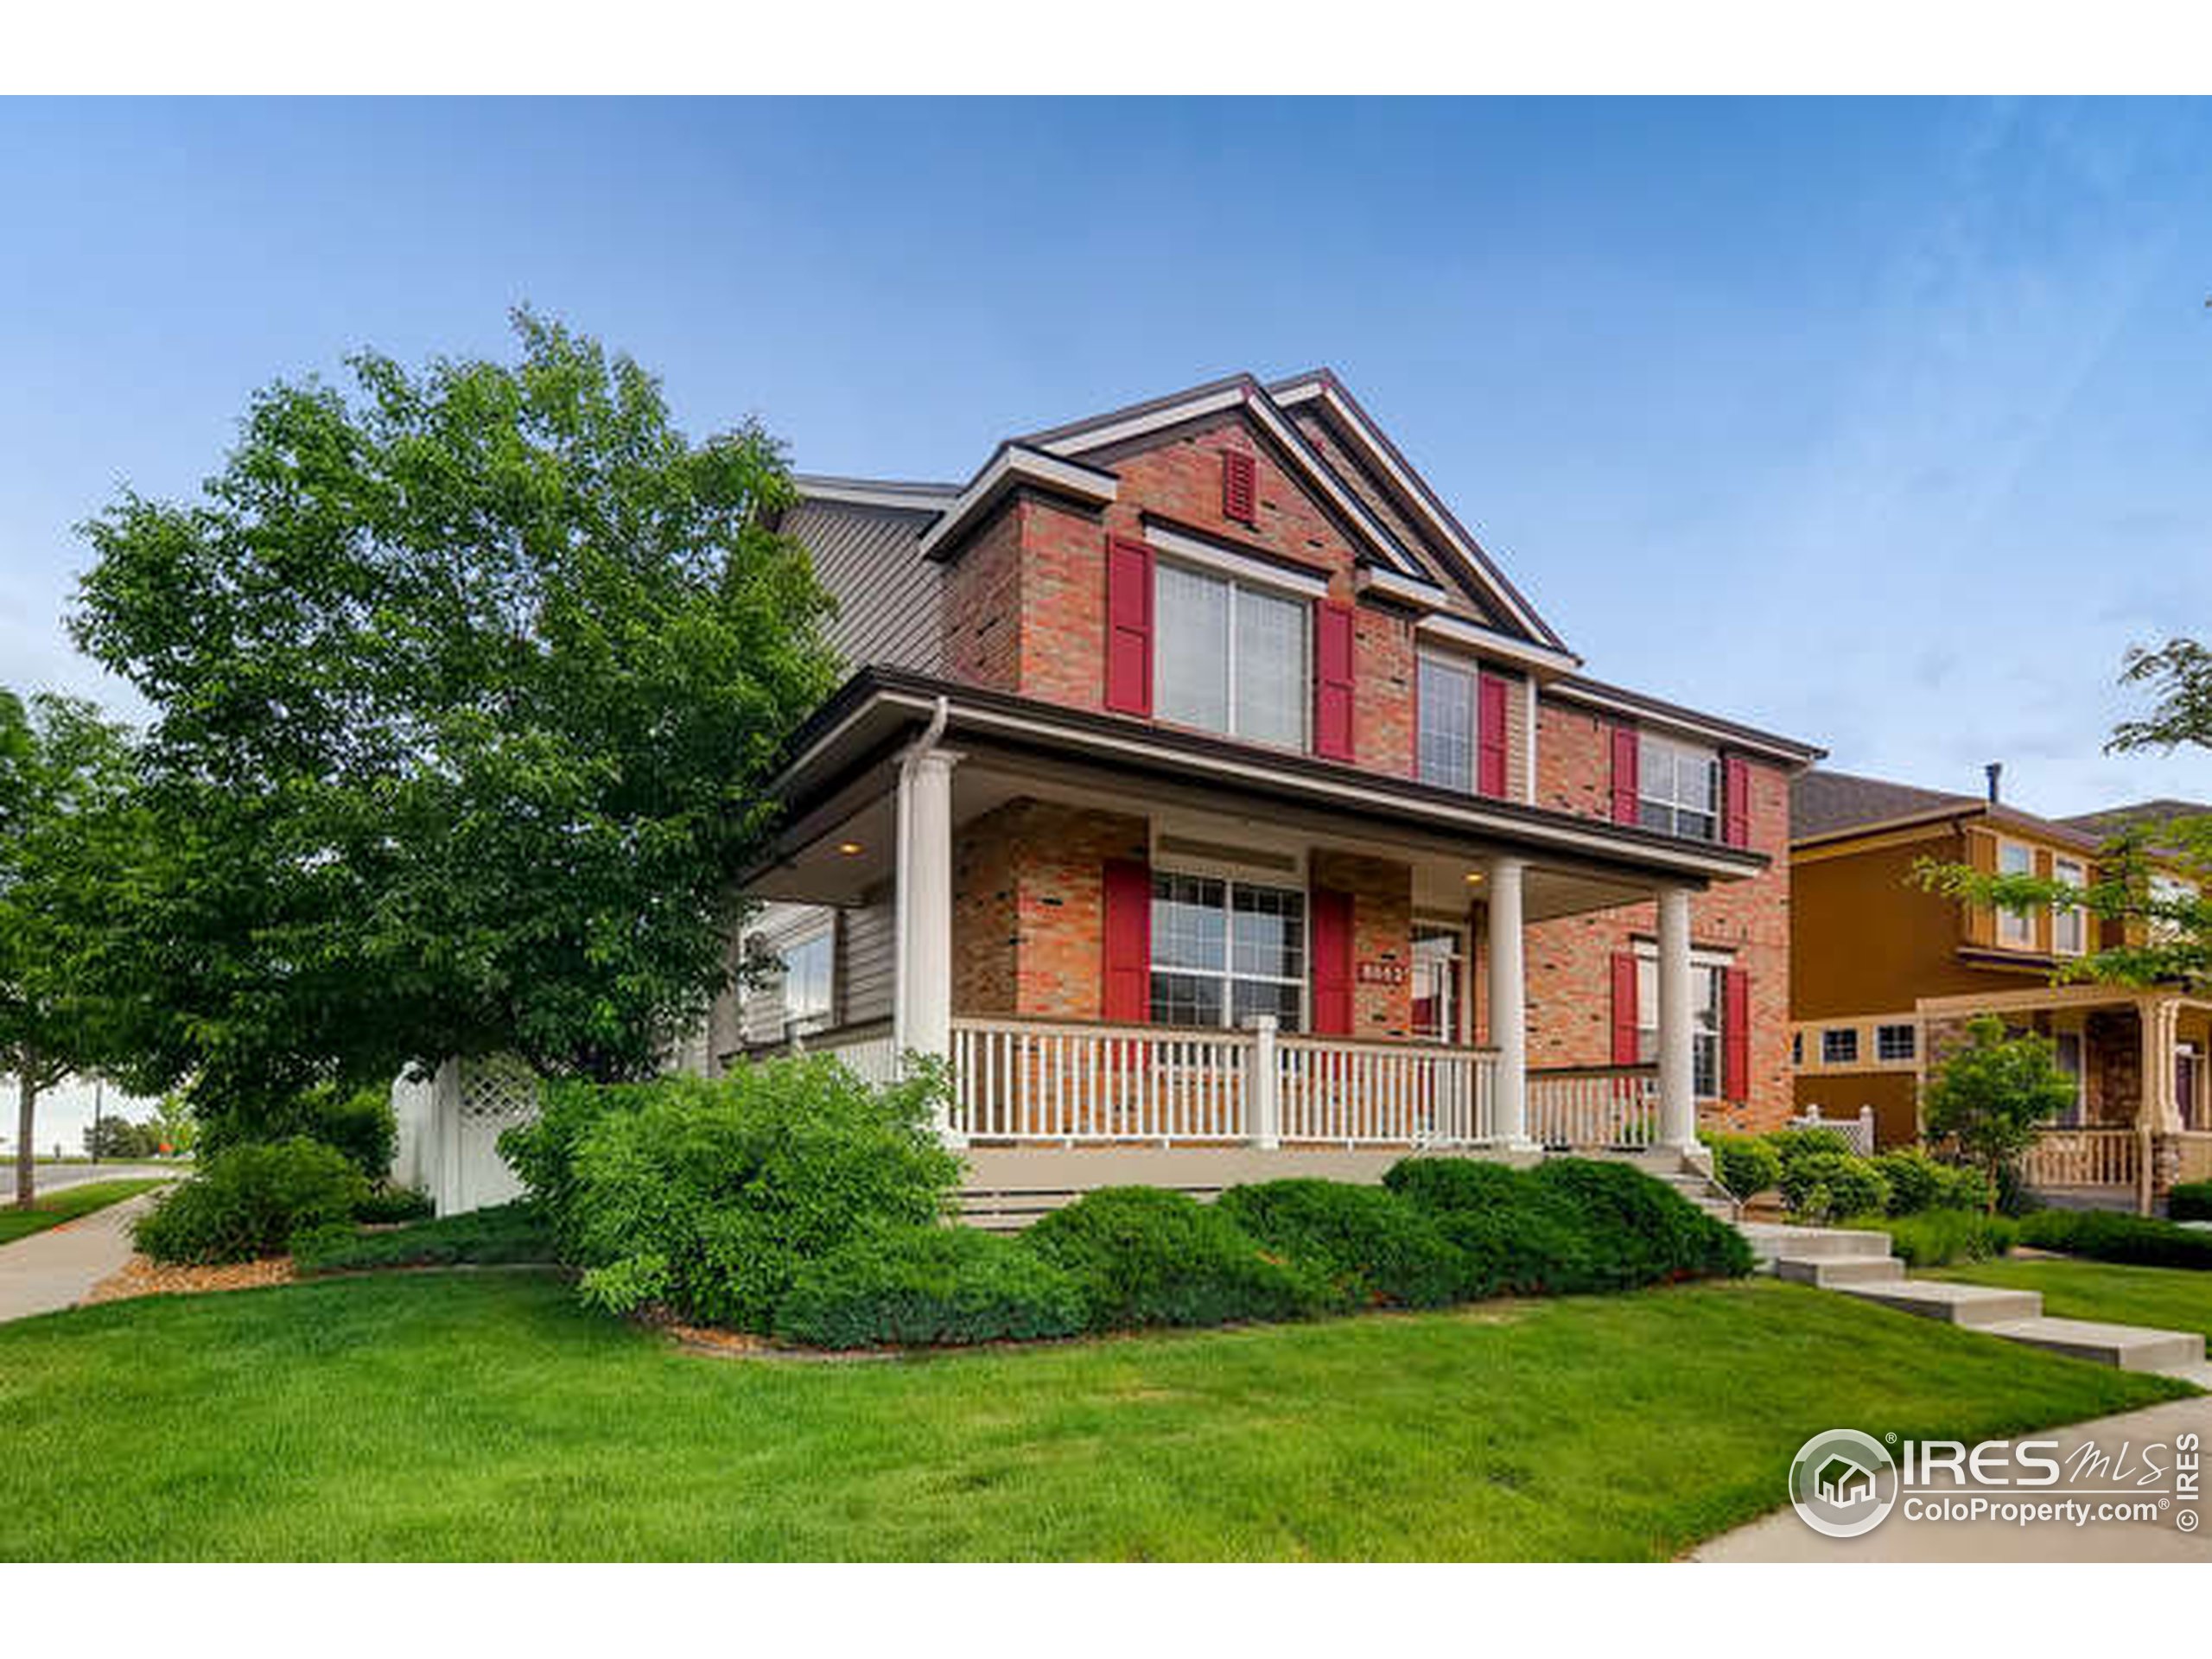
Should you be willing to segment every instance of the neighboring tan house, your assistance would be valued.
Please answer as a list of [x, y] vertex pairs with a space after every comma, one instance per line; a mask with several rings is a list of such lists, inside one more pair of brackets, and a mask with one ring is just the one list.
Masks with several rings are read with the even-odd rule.
[[1995, 772], [1988, 796], [1949, 793], [1821, 769], [1802, 774], [1793, 785], [1791, 1029], [1797, 1103], [1842, 1118], [1872, 1106], [1882, 1144], [1910, 1143], [1920, 1135], [1919, 1095], [1929, 1071], [1975, 1014], [1991, 1013], [2052, 1038], [2058, 1064], [2078, 1081], [2075, 1105], [2044, 1135], [2028, 1165], [2037, 1184], [2147, 1203], [2176, 1179], [2212, 1176], [2212, 1122], [2205, 1075], [2212, 1039], [2212, 1002], [2175, 989], [2053, 983], [2053, 972], [2068, 960], [2125, 940], [2127, 931], [2069, 908], [2024, 915], [1960, 904], [1920, 887], [1912, 873], [1923, 860], [2089, 884], [2104, 837], [2124, 823], [2204, 810], [2184, 803], [2151, 803], [2056, 821], [2031, 815], [1996, 799]]
[[[1695, 1163], [1698, 1122], [1772, 1125], [1787, 1116], [1789, 782], [1818, 749], [1598, 682], [1338, 381], [1322, 372], [1268, 385], [1243, 375], [1001, 443], [965, 485], [808, 477], [781, 527], [804, 542], [842, 608], [834, 635], [854, 674], [795, 738], [779, 786], [789, 810], [772, 857], [747, 882], [762, 905], [747, 944], [781, 960], [781, 976], [720, 1005], [685, 1063], [708, 1070], [795, 1047], [838, 1053], [866, 1077], [886, 1077], [909, 1051], [944, 1057], [955, 1095], [943, 1131], [969, 1158], [971, 1212], [1016, 1217], [1093, 1185], [1140, 1179], [1199, 1192], [1274, 1173], [1374, 1177], [1411, 1148], [1467, 1148], [1526, 1157], [1564, 1147], [1644, 1154], [1667, 1171]], [[454, 1176], [440, 1203], [478, 1202], [503, 1179], [486, 1152], [505, 1107], [487, 1084], [479, 1122], [465, 1082], [446, 1081]]]

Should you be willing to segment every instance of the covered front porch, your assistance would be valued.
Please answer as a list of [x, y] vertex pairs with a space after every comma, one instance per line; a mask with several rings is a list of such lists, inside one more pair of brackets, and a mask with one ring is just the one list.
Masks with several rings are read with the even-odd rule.
[[[791, 1047], [837, 1053], [866, 1077], [890, 1077], [907, 1054], [942, 1057], [952, 1084], [941, 1132], [969, 1154], [974, 1193], [1067, 1191], [1140, 1178], [1196, 1190], [1287, 1173], [1379, 1172], [1410, 1151], [1470, 1150], [1529, 1160], [1558, 1149], [1646, 1156], [1674, 1169], [1699, 1158], [1694, 1063], [1696, 1013], [1689, 898], [1709, 881], [1756, 870], [1759, 861], [1737, 851], [1316, 766], [1291, 756], [1273, 765], [1144, 732], [1128, 739], [1073, 717], [1055, 744], [1024, 728], [1034, 709], [919, 696], [879, 713], [886, 734], [840, 776], [823, 762], [793, 780], [803, 807], [748, 891], [793, 918], [783, 939], [826, 926], [831, 968], [802, 1001], [755, 998], [715, 1057], [722, 1062]], [[1526, 930], [1535, 922], [1649, 901], [1656, 997], [1648, 1064], [1530, 1067]]]

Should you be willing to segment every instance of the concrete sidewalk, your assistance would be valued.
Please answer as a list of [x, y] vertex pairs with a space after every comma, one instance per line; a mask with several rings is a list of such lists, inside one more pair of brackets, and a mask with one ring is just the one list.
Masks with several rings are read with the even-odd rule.
[[0, 1323], [70, 1306], [83, 1298], [96, 1284], [121, 1268], [132, 1254], [129, 1231], [130, 1223], [159, 1197], [154, 1191], [0, 1247]]
[[[2212, 1395], [2176, 1402], [2016, 1439], [2056, 1440], [2062, 1465], [2083, 1442], [2093, 1441], [2116, 1462], [2123, 1442], [2130, 1447], [2130, 1463], [2139, 1468], [2146, 1446], [2164, 1446], [2159, 1459], [2170, 1473], [2158, 1486], [2171, 1492], [2177, 1435], [2194, 1433], [2199, 1439], [2199, 1497], [2169, 1510], [2156, 1522], [2093, 1521], [2079, 1527], [2059, 1521], [2021, 1525], [1990, 1518], [1958, 1522], [1910, 1521], [1902, 1504], [1873, 1530], [1856, 1539], [1832, 1540], [1814, 1532], [1789, 1506], [1698, 1548], [1688, 1559], [1712, 1562], [1853, 1562], [2031, 1563], [2077, 1561], [2212, 1563]], [[1965, 1496], [2064, 1499], [2069, 1482], [2039, 1492], [1990, 1488], [1963, 1488]], [[2177, 1522], [2184, 1511], [2198, 1517], [2200, 1529], [2186, 1532]], [[1782, 1488], [1785, 1472], [1777, 1471], [1777, 1487]], [[2084, 1486], [2120, 1484], [2084, 1481]]]

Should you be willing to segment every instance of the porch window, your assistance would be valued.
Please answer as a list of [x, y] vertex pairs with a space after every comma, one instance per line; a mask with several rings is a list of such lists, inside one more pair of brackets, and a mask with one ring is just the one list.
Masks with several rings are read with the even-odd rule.
[[1255, 1014], [1274, 1014], [1286, 1031], [1301, 1027], [1306, 972], [1305, 899], [1302, 892], [1223, 879], [1155, 871], [1153, 887], [1150, 1017], [1157, 1025], [1242, 1027]]
[[1477, 675], [1471, 667], [1456, 664], [1425, 653], [1419, 658], [1418, 706], [1420, 779], [1422, 782], [1469, 793], [1474, 791], [1477, 730]]
[[[2077, 956], [2084, 953], [2086, 935], [2086, 912], [2080, 906], [2053, 908], [2053, 948], [2055, 954]], [[2081, 861], [2060, 857], [2053, 861], [2053, 880], [2078, 890], [2086, 885], [2086, 868]]]
[[1306, 747], [1307, 692], [1307, 604], [1255, 586], [1161, 561], [1155, 569], [1155, 613], [1158, 619], [1154, 709], [1159, 719], [1287, 748]]
[[1637, 771], [1638, 823], [1644, 828], [1688, 838], [1711, 841], [1719, 838], [1719, 759], [1713, 751], [1648, 732], [1638, 734]]
[[[1694, 1095], [1701, 1099], [1717, 1099], [1721, 1094], [1723, 977], [1726, 963], [1692, 958], [1692, 1050]], [[1639, 953], [1637, 962], [1638, 1063], [1655, 1064], [1659, 1055], [1657, 962], [1656, 956]]]
[[[2024, 949], [2033, 946], [2033, 921], [2031, 913], [1999, 906], [1996, 914], [1999, 944], [2010, 947]], [[2025, 875], [2033, 874], [2033, 854], [2031, 849], [2022, 843], [2000, 841], [1998, 851], [1998, 874], [2004, 875]]]
[[824, 1028], [831, 1023], [834, 957], [834, 935], [826, 928], [784, 949], [781, 958], [783, 968], [783, 1012], [786, 1036], [804, 1034]]
[[2079, 1032], [2058, 1032], [2053, 1037], [2055, 1068], [2070, 1078], [2074, 1090], [2073, 1102], [2055, 1120], [2058, 1127], [2078, 1128], [2083, 1122], [2084, 1094], [2084, 1037]]

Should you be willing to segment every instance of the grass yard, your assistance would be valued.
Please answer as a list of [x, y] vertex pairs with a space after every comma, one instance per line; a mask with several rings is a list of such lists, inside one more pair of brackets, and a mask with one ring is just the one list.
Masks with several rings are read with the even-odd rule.
[[10, 1457], [0, 1460], [0, 1558], [1281, 1558], [1665, 1559], [1780, 1502], [1789, 1459], [1810, 1433], [1833, 1425], [1975, 1440], [2184, 1395], [2184, 1385], [2066, 1361], [1813, 1289], [1763, 1281], [882, 1363], [758, 1363], [702, 1357], [581, 1309], [558, 1277], [527, 1274], [373, 1275], [229, 1294], [106, 1305], [0, 1326], [0, 1419], [13, 1426]]
[[2191, 1269], [2125, 1265], [2078, 1259], [2007, 1258], [1929, 1272], [1926, 1275], [2043, 1293], [2046, 1313], [2053, 1316], [2107, 1321], [2204, 1333], [2212, 1344], [2212, 1273]]
[[12, 1202], [0, 1203], [0, 1245], [92, 1212], [167, 1183], [162, 1179], [126, 1179], [91, 1183], [69, 1187], [35, 1198], [33, 1207], [28, 1211], [15, 1207]]

